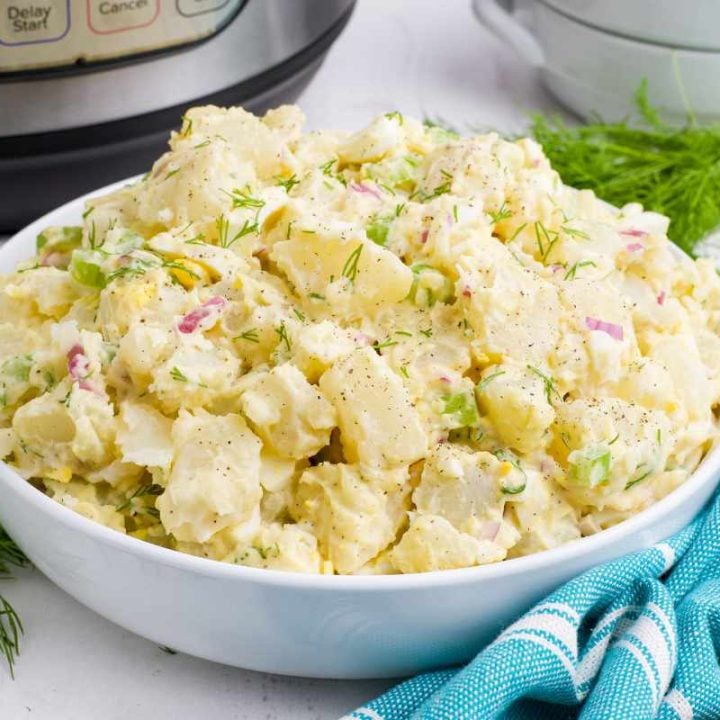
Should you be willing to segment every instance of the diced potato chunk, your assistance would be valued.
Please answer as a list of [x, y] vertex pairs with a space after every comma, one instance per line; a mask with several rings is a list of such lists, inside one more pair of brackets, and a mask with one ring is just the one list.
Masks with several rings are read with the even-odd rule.
[[146, 404], [129, 401], [124, 401], [120, 407], [120, 422], [117, 434], [117, 443], [126, 461], [147, 467], [168, 468], [173, 455], [172, 435], [172, 420], [166, 417], [153, 407]]
[[260, 458], [261, 442], [250, 430], [241, 416], [236, 414], [216, 416], [201, 410], [192, 414], [182, 410], [173, 426], [174, 457], [165, 492], [156, 502], [164, 527], [180, 541], [203, 542], [222, 529], [250, 521], [258, 512], [262, 492], [260, 484]]
[[369, 561], [394, 540], [405, 518], [405, 504], [408, 490], [402, 486], [407, 477], [407, 470], [395, 471], [397, 482], [390, 489], [374, 479], [363, 476], [357, 466], [324, 463], [304, 472], [299, 480], [294, 514], [298, 522], [307, 524], [317, 538], [321, 553], [330, 560], [335, 570], [341, 573], [352, 573]]
[[241, 397], [242, 410], [255, 430], [270, 448], [280, 456], [298, 459], [313, 455], [330, 442], [330, 433], [336, 423], [336, 414], [333, 407], [314, 386], [309, 384], [302, 373], [293, 365], [286, 363], [258, 375]]
[[274, 244], [271, 255], [281, 270], [285, 273], [296, 288], [305, 295], [324, 294], [329, 284], [343, 279], [351, 285], [353, 306], [368, 313], [385, 304], [399, 303], [406, 298], [412, 285], [413, 273], [397, 256], [363, 237], [363, 233], [351, 225], [344, 223], [310, 227], [311, 232], [294, 231], [289, 240], [280, 241]]
[[489, 540], [482, 540], [459, 531], [444, 517], [436, 515], [420, 515], [415, 517], [397, 545], [391, 550], [389, 556], [393, 566], [403, 573], [416, 573], [429, 571], [453, 569], [501, 561], [506, 555], [505, 549]]
[[410, 464], [423, 457], [427, 451], [427, 440], [418, 414], [413, 407], [400, 377], [392, 371], [387, 362], [370, 348], [361, 348], [342, 359], [320, 378], [320, 387], [338, 411], [339, 423], [345, 455], [349, 461], [375, 468]]
[[477, 398], [481, 408], [493, 424], [496, 433], [504, 444], [522, 453], [527, 452], [543, 444], [545, 434], [555, 417], [554, 410], [547, 397], [557, 393], [549, 375], [538, 369], [523, 368], [508, 364], [497, 365], [486, 370], [477, 390]]
[[[472, 452], [457, 446], [445, 444], [439, 446], [426, 461], [419, 484], [412, 496], [418, 513], [442, 516], [460, 531], [480, 537], [487, 536], [488, 523], [495, 523], [502, 519], [502, 512], [505, 501], [501, 481], [506, 481], [518, 470], [487, 452]], [[518, 483], [513, 483], [513, 487], [519, 487]]]

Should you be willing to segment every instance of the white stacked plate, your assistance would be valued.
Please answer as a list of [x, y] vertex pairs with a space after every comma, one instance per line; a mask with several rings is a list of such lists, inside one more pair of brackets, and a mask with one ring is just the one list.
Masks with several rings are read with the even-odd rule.
[[599, 114], [608, 121], [626, 118], [633, 111], [633, 96], [643, 79], [647, 79], [650, 99], [667, 120], [683, 123], [690, 113], [700, 122], [720, 122], [720, 3], [714, 0], [532, 0], [520, 7], [496, 0], [474, 0], [476, 13], [483, 23], [539, 69], [544, 83], [563, 104], [585, 118]]

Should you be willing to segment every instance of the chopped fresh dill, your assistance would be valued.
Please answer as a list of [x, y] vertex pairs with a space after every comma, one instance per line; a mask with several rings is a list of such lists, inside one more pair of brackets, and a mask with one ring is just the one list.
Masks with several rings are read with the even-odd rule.
[[358, 245], [349, 256], [344, 265], [341, 273], [343, 277], [347, 278], [350, 282], [354, 282], [357, 276], [359, 268], [359, 260], [363, 249], [363, 245]]
[[541, 221], [536, 221], [534, 224], [536, 240], [541, 258], [545, 263], [553, 247], [558, 240], [559, 237], [557, 231], [549, 231]]
[[285, 189], [288, 195], [294, 187], [300, 183], [295, 173], [288, 178], [284, 179], [279, 177], [277, 179], [277, 184]]
[[556, 388], [553, 379], [538, 369], [528, 364], [526, 368], [536, 375], [542, 380], [546, 398], [548, 403], [552, 405], [552, 399], [553, 395], [562, 400], [562, 397]]
[[578, 239], [586, 240], [590, 239], [588, 234], [585, 232], [576, 228], [572, 228], [567, 225], [564, 225], [560, 227], [564, 233], [569, 236]]
[[300, 321], [304, 322], [306, 319], [306, 317], [304, 313], [298, 309], [293, 307], [293, 311], [296, 316]]
[[625, 487], [625, 491], [633, 487], [645, 479], [652, 474], [653, 470], [652, 469], [643, 473], [637, 477], [627, 483]]
[[381, 343], [376, 341], [372, 346], [376, 351], [378, 351], [384, 348], [391, 347], [397, 345], [399, 341], [388, 338]]
[[88, 216], [94, 212], [95, 208], [95, 206], [89, 206], [82, 214], [82, 219], [85, 220]]
[[172, 260], [166, 260], [162, 262], [162, 267], [168, 269], [174, 269], [186, 273], [194, 279], [199, 280], [200, 276], [180, 261]]
[[507, 243], [512, 243], [518, 236], [526, 227], [528, 223], [524, 223], [519, 226], [516, 229], [508, 240]]
[[193, 124], [193, 120], [184, 115], [182, 117], [182, 123], [181, 136], [186, 137], [190, 136], [192, 132]]
[[571, 280], [575, 279], [576, 275], [578, 269], [585, 267], [596, 267], [596, 264], [592, 261], [580, 261], [574, 263], [567, 271], [564, 276], [564, 280]]
[[308, 297], [313, 299], [325, 301], [326, 299], [325, 295], [316, 292], [312, 292], [308, 294]]
[[506, 371], [497, 371], [489, 375], [476, 384], [476, 392], [480, 393], [484, 392], [488, 385], [494, 380], [498, 377], [504, 375]]
[[[0, 650], [6, 661], [10, 674], [14, 679], [14, 665], [20, 650], [20, 637], [24, 631], [22, 623], [13, 606], [0, 594]], [[8, 579], [13, 568], [26, 566], [29, 561], [22, 551], [0, 525], [0, 579]]]
[[223, 214], [216, 219], [216, 225], [218, 236], [218, 242], [221, 247], [226, 249], [231, 247], [236, 241], [249, 234], [258, 233], [258, 221], [252, 223], [246, 219], [241, 227], [234, 236], [230, 237], [230, 223]]
[[393, 119], [398, 121], [399, 125], [403, 125], [404, 121], [403, 115], [398, 111], [393, 111], [384, 114], [387, 119], [393, 120]]
[[232, 200], [232, 209], [244, 208], [248, 208], [260, 210], [264, 207], [266, 201], [254, 197], [249, 194], [250, 187], [246, 186], [245, 190], [233, 189], [231, 193], [226, 193]]
[[275, 332], [278, 336], [279, 340], [279, 344], [285, 344], [287, 351], [291, 351], [291, 342], [288, 336], [286, 327], [283, 321], [276, 329], [275, 327]]
[[120, 512], [132, 506], [132, 501], [137, 498], [151, 496], [158, 496], [162, 494], [164, 490], [163, 490], [162, 486], [152, 483], [147, 483], [140, 486], [122, 503], [117, 506], [116, 511]]
[[611, 446], [619, 439], [620, 435], [618, 432], [607, 444], [609, 445], [607, 446]]
[[496, 224], [513, 216], [513, 212], [509, 210], [505, 201], [504, 200], [499, 210], [493, 212], [493, 211], [488, 213], [493, 223]]
[[323, 173], [324, 175], [329, 176], [333, 176], [333, 167], [338, 160], [334, 158], [319, 166], [319, 168]]
[[177, 173], [183, 168], [179, 167], [172, 170], [166, 175], [165, 180], [166, 180], [177, 174]]
[[426, 337], [429, 338], [432, 336], [433, 332], [432, 327], [425, 330], [419, 330], [420, 333]]
[[11, 604], [2, 596], [0, 596], [0, 651], [5, 658], [7, 664], [12, 678], [14, 678], [14, 665], [20, 649], [20, 636], [25, 632], [21, 621], [17, 613]]
[[211, 139], [206, 139], [206, 140], [194, 146], [193, 145], [193, 149], [200, 149], [207, 146], [211, 143]]
[[255, 343], [259, 343], [259, 337], [258, 332], [256, 328], [252, 328], [232, 338], [235, 340], [241, 339], [243, 340]]
[[97, 241], [96, 226], [94, 221], [92, 221], [91, 226], [88, 232], [88, 242], [91, 249], [95, 249]]
[[407, 365], [402, 365], [399, 369], [400, 372], [404, 377], [409, 379], [409, 371], [408, 373]]
[[188, 378], [175, 366], [170, 371], [170, 376], [173, 380], [181, 382], [188, 382]]

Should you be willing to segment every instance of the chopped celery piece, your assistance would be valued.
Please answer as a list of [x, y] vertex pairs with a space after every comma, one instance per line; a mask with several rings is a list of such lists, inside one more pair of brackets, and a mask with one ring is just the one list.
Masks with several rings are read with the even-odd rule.
[[78, 249], [73, 252], [72, 258], [70, 264], [70, 272], [72, 277], [79, 283], [86, 286], [96, 288], [104, 288], [107, 283], [107, 278], [102, 268], [103, 254], [96, 251]]
[[80, 246], [82, 239], [82, 228], [78, 226], [67, 226], [63, 227], [48, 227], [39, 234], [36, 239], [36, 249], [38, 252], [46, 247], [51, 247], [60, 251], [66, 251]]
[[606, 445], [592, 445], [580, 450], [575, 450], [569, 454], [569, 469], [568, 478], [572, 483], [592, 488], [596, 487], [607, 481], [610, 473], [611, 461], [611, 451]]
[[457, 423], [457, 427], [468, 427], [477, 425], [480, 420], [476, 402], [471, 392], [447, 395], [443, 397], [444, 405], [443, 414], [452, 415]]
[[12, 358], [5, 361], [2, 366], [2, 373], [7, 376], [16, 380], [23, 381], [27, 381], [33, 364], [33, 360], [32, 355], [23, 355]]
[[368, 238], [380, 246], [386, 246], [389, 227], [393, 219], [391, 216], [374, 216], [366, 228], [366, 233]]

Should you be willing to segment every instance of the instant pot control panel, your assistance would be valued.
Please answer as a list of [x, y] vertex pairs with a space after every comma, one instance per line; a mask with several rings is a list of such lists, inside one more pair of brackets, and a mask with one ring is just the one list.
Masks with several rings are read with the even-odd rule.
[[0, 74], [67, 67], [128, 58], [154, 51], [195, 42], [206, 38], [221, 30], [239, 11], [247, 0], [0, 0]]

